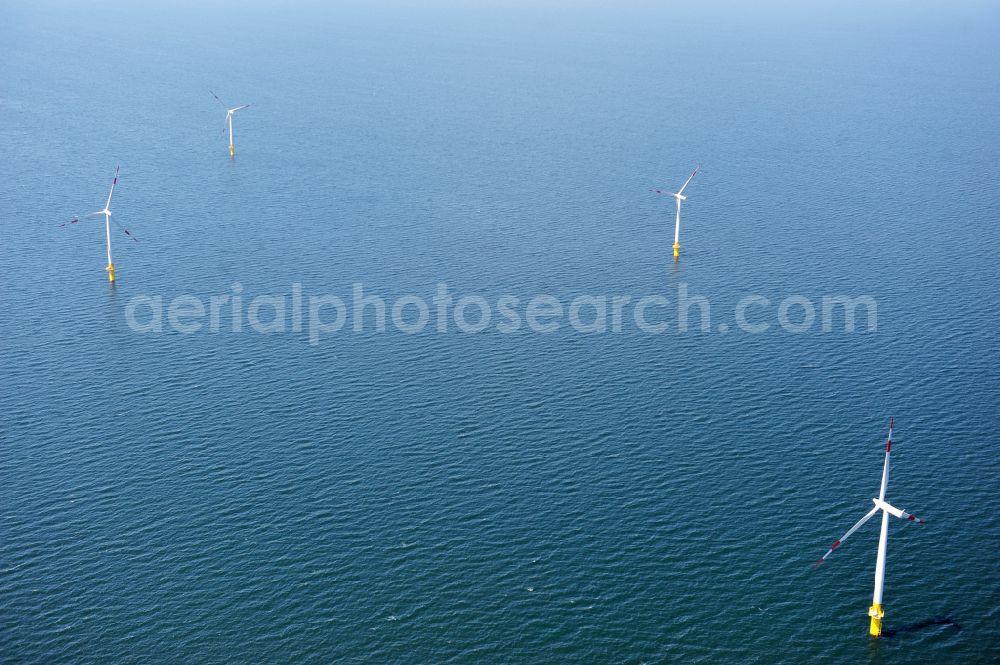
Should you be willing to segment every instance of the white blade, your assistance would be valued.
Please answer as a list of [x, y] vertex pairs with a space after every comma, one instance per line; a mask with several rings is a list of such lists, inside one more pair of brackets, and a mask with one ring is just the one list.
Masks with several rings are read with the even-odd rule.
[[682, 194], [684, 190], [696, 174], [700, 168], [700, 164], [696, 168], [678, 191], [677, 193], [678, 195]]
[[104, 212], [103, 211], [99, 211], [85, 215], [75, 215], [67, 222], [59, 224], [60, 227], [64, 227], [68, 225], [74, 225], [80, 223], [81, 219], [85, 219], [92, 218], [96, 217], [100, 215], [103, 216]]
[[230, 110], [230, 113], [234, 113], [237, 111], [250, 107], [250, 103]]
[[881, 481], [879, 499], [884, 500], [887, 488], [889, 469], [889, 464], [891, 448], [894, 419], [890, 417], [889, 432], [886, 447], [886, 451], [883, 472]]
[[138, 244], [139, 240], [131, 232], [131, 231], [124, 226], [115, 219], [113, 214], [109, 216], [112, 223], [116, 225], [131, 239]]
[[117, 165], [111, 188], [107, 201], [105, 208], [105, 210], [109, 210], [114, 190], [117, 183], [120, 165]]
[[880, 509], [877, 505], [870, 511], [845, 533], [841, 538], [834, 542], [828, 551], [816, 562], [815, 567], [817, 567], [823, 563], [833, 552], [837, 548], [851, 535], [878, 512]]

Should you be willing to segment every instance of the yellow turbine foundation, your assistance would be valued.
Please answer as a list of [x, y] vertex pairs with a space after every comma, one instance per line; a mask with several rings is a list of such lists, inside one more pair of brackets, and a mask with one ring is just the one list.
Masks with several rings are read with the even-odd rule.
[[679, 243], [674, 243], [673, 248], [673, 255], [675, 259], [679, 257], [679, 253], [681, 246]]
[[107, 272], [108, 272], [109, 282], [114, 283], [115, 281], [115, 267], [113, 263], [109, 263], [106, 268]]
[[229, 148], [230, 156], [233, 157], [234, 157], [235, 151], [235, 146], [232, 144], [230, 144]]
[[870, 636], [875, 637], [880, 637], [882, 633], [882, 619], [884, 616], [884, 612], [881, 604], [873, 604], [870, 608], [868, 613], [871, 618], [870, 623]]

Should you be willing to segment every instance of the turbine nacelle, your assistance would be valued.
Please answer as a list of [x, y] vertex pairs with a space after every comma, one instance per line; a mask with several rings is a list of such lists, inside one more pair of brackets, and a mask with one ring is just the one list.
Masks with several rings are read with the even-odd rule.
[[898, 518], [902, 518], [903, 511], [892, 506], [886, 502], [881, 500], [877, 498], [872, 499], [876, 507]]
[[884, 501], [877, 498], [872, 498], [873, 502], [877, 508], [883, 510], [887, 513], [897, 518], [913, 521], [923, 524], [925, 521], [914, 516], [908, 513], [904, 510], [898, 509]]
[[679, 201], [685, 201], [687, 197], [679, 193], [671, 193], [671, 197], [672, 196]]

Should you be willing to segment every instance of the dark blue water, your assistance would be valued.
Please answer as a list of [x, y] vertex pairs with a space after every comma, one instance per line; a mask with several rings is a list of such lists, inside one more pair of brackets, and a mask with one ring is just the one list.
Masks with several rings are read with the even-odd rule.
[[[817, 11], [707, 7], [417, 9], [406, 5], [326, 9], [295, 5], [265, 9], [0, 7], [0, 602], [0, 661], [17, 663], [80, 662], [989, 662], [1000, 658], [998, 438], [1000, 85], [998, 14], [989, 8]], [[311, 344], [302, 332], [136, 333], [125, 324], [125, 308], [133, 297], [230, 294], [237, 281], [245, 294], [335, 294], [348, 300], [354, 282], [390, 300], [407, 293], [430, 299], [440, 281], [459, 295], [550, 294], [567, 302], [581, 294], [676, 295], [680, 283], [712, 302], [712, 332], [580, 334], [565, 324], [554, 333], [500, 333], [339, 331]], [[886, 629], [903, 629], [942, 616], [950, 620], [873, 642], [866, 635], [878, 527], [862, 529], [817, 572], [810, 566], [868, 507], [877, 488], [888, 416], [898, 423], [888, 500], [928, 520], [923, 527], [892, 524], [886, 581]], [[716, 331], [748, 293], [770, 298], [870, 295], [877, 303], [877, 331], [788, 333], [762, 308], [753, 315], [773, 324], [764, 334]], [[115, 235], [116, 287], [107, 284], [101, 222], [59, 228], [71, 215], [100, 208], [116, 163], [123, 171], [112, 209], [142, 242]], [[673, 204], [647, 190], [678, 185], [699, 161], [705, 167], [686, 193], [681, 260], [671, 263]], [[228, 159], [222, 112], [207, 90], [235, 105], [253, 103], [236, 117], [236, 160]]]

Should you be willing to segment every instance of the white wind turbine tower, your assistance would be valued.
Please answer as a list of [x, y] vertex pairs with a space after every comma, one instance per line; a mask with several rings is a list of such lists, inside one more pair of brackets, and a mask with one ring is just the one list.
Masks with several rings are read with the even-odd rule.
[[235, 154], [235, 148], [233, 140], [233, 117], [236, 112], [243, 109], [248, 108], [250, 104], [244, 105], [234, 108], [229, 109], [226, 105], [214, 92], [210, 91], [213, 96], [227, 111], [223, 129], [225, 133], [227, 126], [229, 131], [229, 148], [231, 159]]
[[923, 524], [923, 520], [892, 506], [885, 501], [889, 470], [889, 462], [892, 442], [893, 420], [890, 419], [888, 440], [886, 446], [884, 466], [878, 498], [873, 498], [874, 507], [842, 536], [839, 540], [835, 541], [831, 547], [816, 564], [817, 568], [838, 547], [851, 535], [880, 511], [882, 511], [882, 522], [876, 562], [873, 602], [869, 610], [870, 622], [870, 636], [881, 637], [884, 613], [882, 603], [889, 517], [891, 516]]
[[[700, 166], [699, 164], [679, 190], [675, 193], [667, 192], [676, 199], [676, 211], [675, 234], [673, 248], [673, 255], [676, 260], [679, 256], [679, 251], [681, 246], [679, 242], [680, 214], [681, 204], [687, 197], [683, 195], [683, 191], [688, 185], [699, 170]], [[664, 192], [661, 190], [652, 190], [659, 194]]]
[[[106, 224], [107, 270], [110, 282], [114, 283], [116, 278], [115, 273], [115, 268], [112, 257], [110, 227], [112, 213], [110, 209], [110, 205], [118, 178], [119, 168], [117, 165], [111, 188], [104, 209], [85, 215], [86, 218], [90, 218], [104, 215]], [[133, 236], [130, 231], [116, 222], [115, 222], [133, 241], [138, 242], [138, 239]], [[75, 224], [79, 222], [79, 217], [75, 217], [68, 223]], [[59, 226], [66, 226], [66, 224], [62, 224]]]

